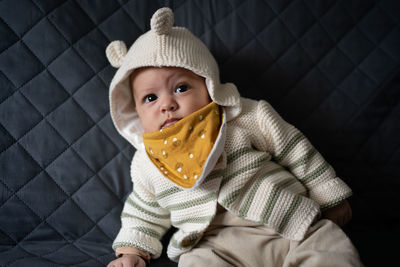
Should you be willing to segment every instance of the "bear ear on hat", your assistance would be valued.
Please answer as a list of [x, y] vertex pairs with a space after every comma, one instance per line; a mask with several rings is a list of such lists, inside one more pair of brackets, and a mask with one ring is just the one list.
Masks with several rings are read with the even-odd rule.
[[122, 41], [113, 41], [107, 46], [106, 51], [106, 55], [110, 63], [113, 67], [118, 68], [122, 65], [124, 59], [127, 53], [127, 49], [125, 43]]
[[174, 16], [173, 12], [170, 8], [166, 7], [157, 10], [153, 15], [150, 22], [151, 30], [155, 32], [158, 35], [168, 35], [170, 32], [174, 23]]

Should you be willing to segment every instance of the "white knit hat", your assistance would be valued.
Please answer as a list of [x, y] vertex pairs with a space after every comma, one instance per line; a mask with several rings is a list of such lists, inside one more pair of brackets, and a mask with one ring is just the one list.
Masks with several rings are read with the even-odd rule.
[[133, 44], [127, 53], [126, 45], [121, 41], [114, 41], [109, 44], [106, 50], [106, 55], [112, 66], [119, 68], [112, 81], [110, 87], [110, 110], [113, 121], [120, 134], [137, 148], [142, 143], [141, 138], [143, 130], [134, 105], [134, 101], [129, 83], [129, 75], [137, 68], [150, 66], [159, 67], [180, 67], [190, 70], [196, 74], [205, 78], [206, 85], [211, 99], [218, 104], [226, 108], [228, 120], [238, 115], [241, 111], [240, 104], [240, 96], [235, 85], [230, 83], [224, 84], [220, 83], [218, 66], [214, 58], [206, 46], [186, 28], [180, 27], [173, 27], [174, 17], [171, 8], [161, 8], [154, 13], [151, 19], [151, 29], [139, 37]]

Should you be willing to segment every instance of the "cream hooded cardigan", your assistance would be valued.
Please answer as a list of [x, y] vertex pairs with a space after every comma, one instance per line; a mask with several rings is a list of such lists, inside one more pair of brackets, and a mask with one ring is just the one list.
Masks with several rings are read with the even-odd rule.
[[[309, 227], [321, 210], [335, 205], [351, 195], [351, 190], [341, 179], [337, 178], [333, 169], [298, 130], [284, 121], [266, 101], [257, 101], [241, 98], [235, 86], [231, 83], [221, 84], [219, 80], [219, 72], [217, 63], [205, 45], [185, 28], [173, 27], [173, 12], [168, 8], [161, 8], [155, 12], [151, 20], [151, 30], [139, 37], [127, 52], [124, 42], [118, 41], [112, 42], [107, 48], [106, 53], [111, 64], [119, 68], [110, 85], [110, 110], [113, 121], [119, 133], [137, 149], [131, 164], [131, 175], [133, 183], [133, 191], [127, 199], [122, 212], [122, 226], [113, 244], [113, 248], [131, 246], [150, 253], [153, 258], [159, 257], [162, 250], [160, 239], [172, 225], [179, 230], [171, 237], [167, 253], [172, 260], [178, 261], [180, 255], [190, 250], [201, 238], [203, 233], [213, 220], [218, 203], [233, 214], [246, 219], [264, 224], [279, 233], [282, 237], [293, 240], [302, 240]], [[221, 160], [207, 171], [208, 175], [192, 190], [185, 190], [175, 185], [162, 175], [152, 163], [145, 152], [142, 137], [143, 130], [135, 108], [129, 83], [129, 77], [133, 70], [144, 66], [172, 66], [186, 68], [205, 78], [205, 82], [211, 99], [223, 108], [225, 116], [218, 147], [211, 156]]]
[[139, 140], [135, 145], [136, 151], [131, 166], [131, 174], [134, 190], [126, 200], [121, 217], [122, 226], [113, 244], [113, 248], [132, 246], [148, 252], [155, 258], [160, 256], [162, 249], [160, 240], [171, 225], [179, 229], [170, 240], [167, 253], [172, 260], [178, 261], [180, 255], [188, 251], [201, 239], [202, 235], [215, 216], [218, 203], [230, 212], [242, 218], [263, 224], [279, 233], [282, 237], [293, 240], [302, 240], [309, 227], [321, 210], [334, 206], [351, 195], [351, 189], [337, 176], [332, 168], [297, 129], [283, 120], [266, 101], [257, 101], [238, 97], [236, 112], [227, 112], [226, 135], [221, 160], [201, 184], [191, 190], [184, 190], [167, 180], [150, 161], [138, 136], [129, 140]]

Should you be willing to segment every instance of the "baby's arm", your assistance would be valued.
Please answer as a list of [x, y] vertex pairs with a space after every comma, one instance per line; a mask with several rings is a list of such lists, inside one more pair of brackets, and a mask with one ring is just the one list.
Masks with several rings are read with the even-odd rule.
[[277, 112], [265, 101], [260, 101], [258, 106], [257, 117], [260, 129], [265, 141], [265, 148], [272, 156], [277, 163], [283, 166], [295, 176], [307, 189], [309, 197], [320, 205], [321, 211], [325, 214], [326, 218], [331, 218], [339, 222], [345, 222], [349, 219], [351, 212], [350, 206], [344, 200], [352, 194], [351, 189], [338, 177], [333, 169], [325, 160], [320, 153], [316, 150], [305, 136], [296, 128], [283, 120]]
[[[162, 249], [162, 245], [160, 240], [165, 233], [171, 226], [170, 218], [170, 214], [168, 210], [160, 206], [152, 187], [149, 182], [149, 175], [143, 168], [143, 152], [138, 150], [135, 154], [131, 168], [131, 172], [133, 184], [133, 191], [128, 197], [125, 202], [121, 217], [121, 228], [113, 244], [115, 250], [118, 257], [120, 254], [127, 255], [137, 255], [144, 259], [150, 260], [150, 256], [156, 258], [160, 256]], [[117, 264], [123, 262], [137, 263], [141, 262], [137, 257], [124, 256], [112, 263]]]

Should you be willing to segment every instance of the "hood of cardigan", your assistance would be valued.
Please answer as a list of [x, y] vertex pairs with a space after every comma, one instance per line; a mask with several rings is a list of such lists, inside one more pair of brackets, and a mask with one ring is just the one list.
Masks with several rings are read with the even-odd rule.
[[210, 97], [215, 103], [224, 108], [227, 122], [241, 113], [241, 104], [239, 92], [234, 84], [230, 83], [222, 84], [219, 78], [219, 68], [214, 58], [208, 49], [201, 40], [196, 37], [188, 30], [182, 27], [172, 27], [173, 21], [173, 12], [168, 8], [163, 8], [156, 11], [151, 20], [151, 29], [139, 37], [127, 52], [125, 44], [121, 41], [115, 41], [109, 44], [106, 50], [107, 57], [112, 65], [118, 69], [111, 83], [109, 94], [111, 116], [115, 126], [120, 134], [137, 149], [143, 147], [143, 142], [142, 135], [144, 131], [138, 115], [136, 111], [129, 77], [134, 70], [143, 67], [178, 67], [187, 69], [200, 76], [205, 78], [206, 86]]

